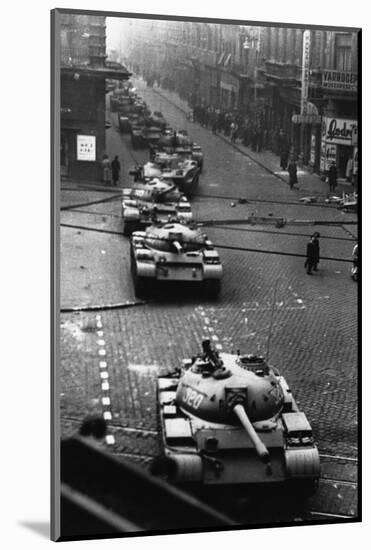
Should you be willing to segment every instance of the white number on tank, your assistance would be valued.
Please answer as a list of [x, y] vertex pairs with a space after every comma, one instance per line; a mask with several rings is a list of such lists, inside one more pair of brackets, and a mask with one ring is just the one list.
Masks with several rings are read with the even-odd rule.
[[195, 409], [198, 409], [203, 399], [203, 396], [194, 390], [189, 388], [186, 388], [184, 393], [183, 394], [183, 401], [187, 404]]

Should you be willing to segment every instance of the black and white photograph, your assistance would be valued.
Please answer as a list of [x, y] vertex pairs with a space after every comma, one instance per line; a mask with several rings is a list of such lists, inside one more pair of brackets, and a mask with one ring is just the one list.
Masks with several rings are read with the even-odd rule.
[[361, 189], [360, 88], [361, 28], [322, 24], [308, 24], [267, 21], [216, 19], [157, 14], [123, 13], [104, 12], [56, 8], [52, 13], [52, 183], [54, 265], [54, 363], [52, 369], [52, 461], [53, 540], [73, 540], [245, 530], [264, 528], [317, 526], [360, 522], [360, 387], [359, 326], [362, 246], [359, 222]]

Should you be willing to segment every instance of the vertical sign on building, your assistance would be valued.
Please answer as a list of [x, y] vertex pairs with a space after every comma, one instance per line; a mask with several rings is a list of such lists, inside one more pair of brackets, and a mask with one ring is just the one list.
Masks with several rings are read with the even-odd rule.
[[311, 35], [311, 31], [305, 30], [303, 34], [303, 48], [302, 67], [301, 90], [301, 114], [306, 116], [308, 109], [308, 103], [309, 81], [309, 71], [310, 57]]

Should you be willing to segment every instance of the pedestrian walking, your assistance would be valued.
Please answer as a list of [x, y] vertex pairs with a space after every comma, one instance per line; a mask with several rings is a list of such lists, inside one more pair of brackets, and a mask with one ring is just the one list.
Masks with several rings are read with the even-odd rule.
[[337, 172], [336, 163], [333, 161], [329, 169], [328, 178], [329, 188], [330, 192], [333, 191], [335, 191], [335, 189], [337, 185]]
[[297, 166], [295, 161], [294, 160], [290, 160], [288, 167], [289, 177], [289, 184], [291, 189], [292, 189], [294, 185], [298, 183], [297, 174]]
[[316, 271], [318, 270], [318, 266], [320, 259], [320, 247], [319, 240], [320, 234], [317, 232], [316, 232], [312, 235], [313, 241], [313, 243], [315, 247], [315, 255], [313, 267], [313, 270]]
[[281, 129], [278, 137], [279, 139], [280, 162], [280, 166], [283, 170], [287, 170], [289, 155], [289, 145], [287, 137], [284, 131]]
[[256, 131], [256, 148], [257, 152], [261, 152], [263, 147], [263, 132], [261, 127], [258, 127]]
[[353, 158], [351, 157], [349, 157], [346, 167], [346, 178], [348, 182], [352, 182], [353, 176]]
[[303, 267], [306, 267], [306, 273], [312, 275], [312, 269], [314, 268], [316, 256], [316, 246], [314, 242], [314, 237], [312, 236], [309, 241], [307, 245], [306, 256], [306, 260]]
[[236, 142], [236, 138], [238, 130], [238, 126], [236, 122], [232, 121], [230, 128], [231, 142], [234, 143]]
[[107, 154], [104, 154], [102, 163], [103, 173], [103, 179], [104, 185], [109, 185], [111, 181], [111, 164]]
[[117, 186], [119, 181], [121, 167], [117, 154], [111, 164], [112, 177], [112, 181], [114, 186]]
[[251, 131], [250, 138], [251, 149], [255, 152], [257, 150], [258, 140], [258, 134], [255, 126], [254, 126]]

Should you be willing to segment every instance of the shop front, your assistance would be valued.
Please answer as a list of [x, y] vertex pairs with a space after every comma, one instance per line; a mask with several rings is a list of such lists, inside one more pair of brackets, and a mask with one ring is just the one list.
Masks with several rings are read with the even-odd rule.
[[321, 140], [321, 146], [320, 169], [321, 173], [327, 173], [332, 162], [335, 162], [338, 173], [338, 177], [345, 178], [347, 174], [347, 166], [349, 159], [354, 159], [355, 153], [355, 149], [357, 146], [357, 137], [358, 125], [357, 120], [331, 117], [323, 117]]

